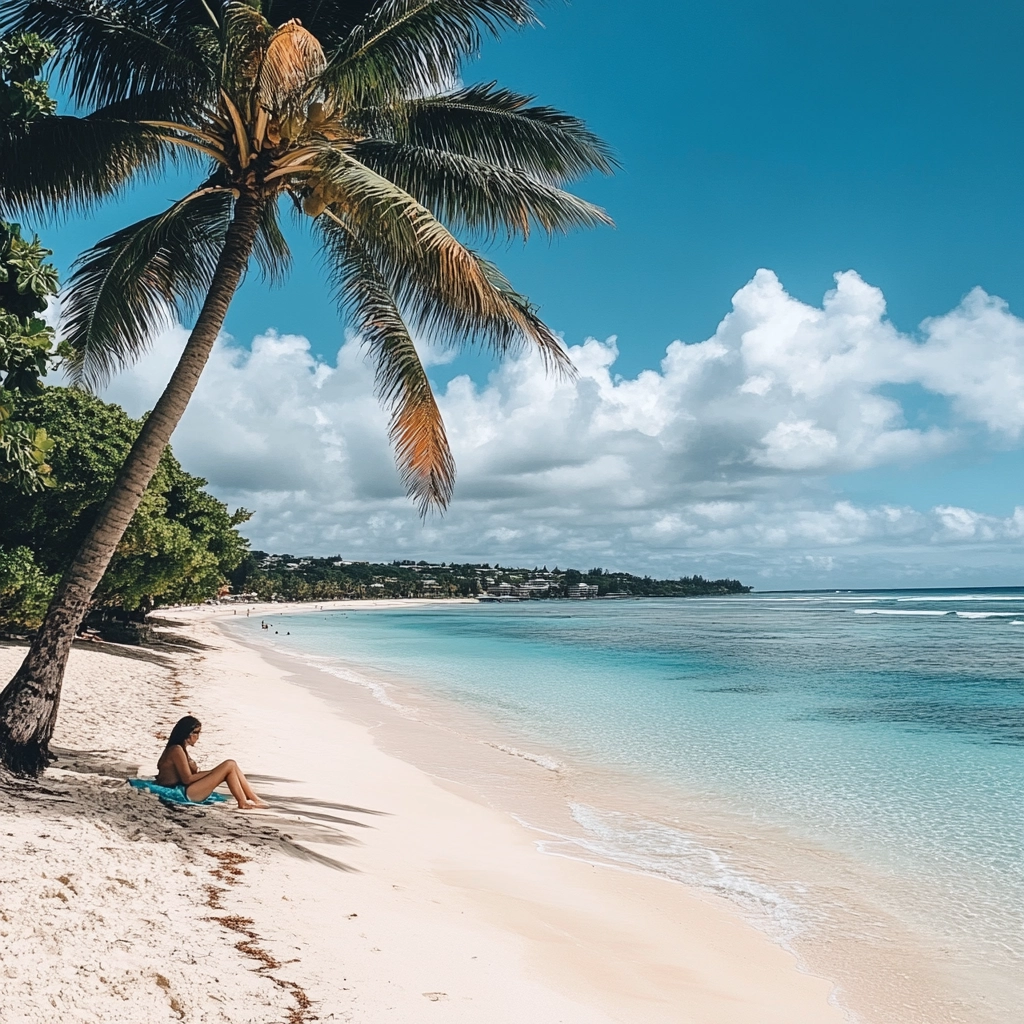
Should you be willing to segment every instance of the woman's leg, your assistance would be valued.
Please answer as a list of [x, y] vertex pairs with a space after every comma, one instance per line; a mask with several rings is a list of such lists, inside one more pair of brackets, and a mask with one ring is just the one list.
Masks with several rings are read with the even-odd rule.
[[243, 772], [236, 767], [237, 777], [240, 785], [247, 798], [252, 802], [261, 807], [266, 807], [267, 805], [264, 801], [255, 794]]
[[234, 760], [228, 760], [218, 765], [210, 771], [201, 779], [188, 786], [186, 790], [186, 795], [189, 800], [195, 802], [200, 802], [205, 799], [222, 783], [226, 782], [232, 794], [238, 802], [240, 808], [247, 808], [250, 801], [238, 778], [240, 773]]

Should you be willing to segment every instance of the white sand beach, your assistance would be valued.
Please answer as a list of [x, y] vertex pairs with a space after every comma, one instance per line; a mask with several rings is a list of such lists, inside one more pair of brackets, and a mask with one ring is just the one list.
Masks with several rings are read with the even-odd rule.
[[[288, 1022], [323, 1021], [575, 1024], [819, 1024], [844, 1021], [828, 980], [804, 974], [790, 954], [740, 917], [734, 906], [674, 882], [538, 852], [536, 836], [466, 785], [432, 775], [396, 752], [405, 743], [402, 718], [364, 692], [325, 702], [314, 669], [269, 659], [227, 637], [215, 623], [232, 609], [167, 612], [182, 623], [156, 651], [82, 643], [72, 654], [54, 746], [61, 758], [40, 784], [0, 791], [0, 1021], [19, 1022]], [[203, 720], [203, 736], [194, 753], [202, 768], [233, 756], [271, 804], [269, 812], [237, 812], [231, 806], [169, 808], [124, 784], [127, 775], [151, 775], [172, 722], [189, 712]], [[23, 654], [18, 646], [0, 647], [0, 670], [8, 677]], [[428, 741], [409, 732], [408, 750]]]

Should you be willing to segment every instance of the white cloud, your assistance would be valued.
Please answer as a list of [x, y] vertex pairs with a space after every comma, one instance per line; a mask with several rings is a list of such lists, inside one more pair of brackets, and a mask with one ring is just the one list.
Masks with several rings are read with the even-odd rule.
[[762, 448], [754, 453], [754, 461], [762, 465], [787, 470], [804, 470], [819, 469], [828, 465], [834, 460], [838, 447], [838, 436], [831, 431], [816, 427], [811, 420], [781, 422], [771, 429], [761, 440]]
[[[173, 443], [186, 467], [207, 477], [218, 495], [258, 511], [251, 525], [255, 545], [275, 550], [395, 556], [412, 555], [599, 564], [675, 571], [770, 571], [779, 582], [836, 574], [842, 565], [901, 565], [904, 577], [948, 548], [1005, 546], [1024, 534], [1024, 509], [1005, 521], [961, 508], [862, 508], [836, 498], [827, 485], [828, 475], [926, 460], [970, 443], [1013, 443], [1024, 432], [1024, 325], [1001, 301], [975, 289], [953, 312], [924, 322], [919, 338], [900, 333], [885, 317], [884, 296], [852, 272], [841, 273], [819, 308], [789, 297], [774, 274], [763, 269], [733, 298], [733, 308], [708, 341], [670, 344], [658, 369], [624, 380], [614, 373], [617, 342], [589, 340], [571, 350], [580, 377], [572, 383], [546, 377], [539, 360], [528, 355], [503, 364], [483, 383], [456, 376], [438, 394], [460, 471], [454, 504], [446, 516], [420, 523], [400, 486], [387, 445], [385, 420], [372, 395], [372, 380], [356, 339], [349, 339], [331, 363], [317, 361], [304, 337], [269, 334], [254, 339], [251, 349], [227, 341], [218, 345]], [[185, 340], [180, 327], [161, 336], [151, 356], [112, 383], [105, 395], [137, 414], [152, 405]], [[949, 401], [949, 423], [911, 426], [887, 385], [916, 385]], [[428, 359], [436, 367], [448, 357], [435, 351]]]

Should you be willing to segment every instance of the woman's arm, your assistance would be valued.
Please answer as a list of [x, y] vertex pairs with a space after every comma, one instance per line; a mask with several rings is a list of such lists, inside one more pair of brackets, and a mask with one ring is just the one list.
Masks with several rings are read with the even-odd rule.
[[193, 770], [195, 766], [182, 747], [176, 746], [171, 752], [171, 759], [181, 783], [187, 786], [204, 777], [207, 773]]
[[186, 751], [186, 757], [188, 762], [189, 768], [193, 775], [193, 781], [203, 780], [211, 774], [211, 770], [199, 770], [196, 763]]

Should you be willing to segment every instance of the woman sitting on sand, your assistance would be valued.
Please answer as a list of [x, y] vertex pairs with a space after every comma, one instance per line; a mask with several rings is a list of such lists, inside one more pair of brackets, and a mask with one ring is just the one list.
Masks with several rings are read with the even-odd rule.
[[178, 721], [173, 728], [165, 748], [158, 761], [157, 768], [156, 784], [179, 789], [188, 801], [199, 803], [211, 795], [218, 785], [226, 782], [231, 793], [237, 801], [240, 809], [262, 808], [269, 806], [256, 796], [244, 775], [234, 760], [227, 760], [208, 771], [199, 771], [196, 764], [188, 754], [187, 747], [196, 744], [201, 732], [201, 722], [193, 716], [186, 716]]

